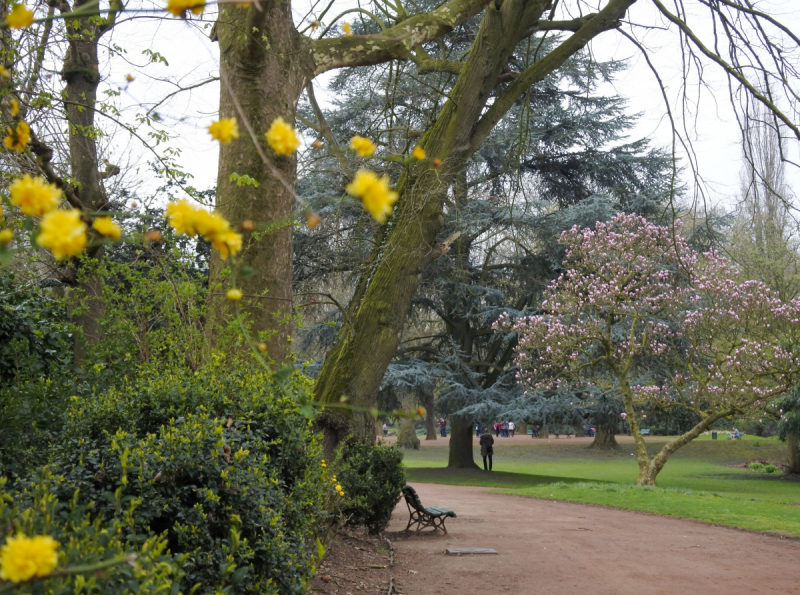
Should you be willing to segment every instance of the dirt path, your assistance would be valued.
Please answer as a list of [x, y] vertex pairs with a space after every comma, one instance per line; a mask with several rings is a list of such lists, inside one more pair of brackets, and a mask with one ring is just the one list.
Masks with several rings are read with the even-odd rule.
[[[414, 484], [425, 505], [441, 505], [456, 511], [459, 518], [448, 520], [449, 536], [401, 536], [409, 515], [402, 499], [395, 511], [387, 533], [393, 541], [398, 561], [393, 573], [398, 593], [409, 595], [565, 594], [584, 595], [734, 593], [783, 594], [800, 593], [800, 541], [768, 536], [686, 520], [604, 508], [490, 493], [488, 488], [422, 484]], [[445, 556], [446, 548], [480, 547], [497, 549], [499, 555], [465, 556]]]

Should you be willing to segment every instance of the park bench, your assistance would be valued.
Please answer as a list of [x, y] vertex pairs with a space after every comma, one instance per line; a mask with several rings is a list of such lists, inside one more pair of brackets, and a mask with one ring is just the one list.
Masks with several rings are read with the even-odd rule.
[[642, 436], [648, 435], [651, 433], [651, 429], [641, 429], [640, 432]]
[[433, 527], [435, 531], [442, 530], [444, 534], [448, 534], [445, 525], [445, 520], [449, 517], [456, 518], [456, 513], [443, 507], [435, 506], [427, 507], [423, 506], [414, 488], [408, 485], [402, 486], [402, 492], [409, 510], [410, 518], [407, 526], [405, 530], [409, 531], [412, 526], [415, 526], [415, 532], [419, 533], [420, 530], [426, 527]]

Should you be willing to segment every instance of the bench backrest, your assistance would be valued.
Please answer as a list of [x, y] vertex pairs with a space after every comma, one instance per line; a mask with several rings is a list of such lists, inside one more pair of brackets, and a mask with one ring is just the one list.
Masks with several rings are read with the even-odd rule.
[[402, 491], [406, 501], [409, 505], [415, 509], [420, 511], [424, 510], [418, 495], [414, 489], [414, 488], [408, 485], [402, 486]]

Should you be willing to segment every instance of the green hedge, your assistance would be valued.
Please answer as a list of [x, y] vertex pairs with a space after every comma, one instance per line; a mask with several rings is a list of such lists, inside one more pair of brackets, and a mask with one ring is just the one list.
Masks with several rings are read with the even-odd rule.
[[293, 396], [306, 388], [307, 380], [297, 374], [287, 383], [277, 383], [260, 373], [230, 373], [218, 364], [194, 373], [180, 370], [143, 373], [139, 379], [92, 398], [74, 398], [67, 414], [67, 425], [54, 449], [54, 472], [64, 476], [57, 493], [62, 500], [79, 490], [81, 502], [92, 503], [91, 510], [109, 519], [121, 514], [110, 495], [121, 485], [123, 500], [136, 508], [130, 518], [137, 535], [166, 535], [171, 553], [185, 556], [183, 591], [199, 583], [202, 592], [212, 592], [233, 579], [235, 593], [301, 593], [313, 573], [315, 534], [325, 516], [324, 507], [333, 489], [322, 464], [320, 447], [310, 433], [309, 422], [300, 413]]
[[337, 478], [345, 493], [344, 501], [341, 506], [341, 512], [350, 526], [364, 525], [373, 534], [378, 534], [388, 525], [394, 508], [401, 496], [401, 489], [405, 482], [405, 472], [402, 464], [403, 454], [399, 447], [356, 442], [346, 444], [339, 451], [336, 462]]

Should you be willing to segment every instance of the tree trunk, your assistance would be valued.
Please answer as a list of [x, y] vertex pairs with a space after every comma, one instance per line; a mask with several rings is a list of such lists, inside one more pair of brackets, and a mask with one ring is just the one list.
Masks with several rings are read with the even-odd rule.
[[[246, 297], [239, 303], [254, 339], [266, 341], [268, 357], [277, 362], [283, 362], [288, 352], [288, 337], [292, 303], [292, 229], [295, 200], [293, 190], [296, 180], [296, 156], [277, 156], [266, 143], [264, 134], [274, 119], [281, 116], [289, 124], [294, 124], [297, 102], [307, 80], [306, 70], [299, 46], [301, 38], [292, 25], [290, 4], [281, 2], [273, 2], [242, 9], [233, 4], [221, 5], [215, 33], [220, 49], [220, 118], [237, 118], [244, 139], [220, 146], [216, 200], [216, 209], [236, 227], [246, 220], [255, 221], [257, 232], [246, 234], [243, 250], [238, 256], [238, 265], [252, 267], [255, 275], [237, 280]], [[230, 272], [217, 251], [212, 251], [210, 270], [210, 292], [208, 330], [212, 343], [217, 343], [232, 312], [231, 303], [224, 298]], [[260, 186], [239, 185], [229, 180], [232, 173], [251, 176]], [[249, 138], [245, 122], [249, 123], [257, 138]], [[367, 435], [375, 434], [371, 422]]]
[[595, 439], [589, 447], [590, 449], [609, 450], [618, 450], [620, 447], [615, 438], [616, 428], [616, 424], [610, 423], [598, 423], [597, 426]]
[[[443, 204], [463, 164], [475, 149], [473, 132], [500, 75], [524, 29], [539, 19], [547, 2], [543, 0], [524, 2], [510, 0], [499, 4], [490, 4], [484, 13], [478, 35], [448, 100], [419, 144], [431, 158], [443, 158], [443, 164], [434, 172], [428, 163], [418, 163], [396, 184], [400, 197], [396, 211], [390, 220], [376, 235], [376, 247], [357, 287], [349, 309], [351, 324], [343, 328], [336, 345], [326, 359], [316, 384], [315, 393], [320, 403], [338, 403], [344, 395], [353, 406], [372, 407], [383, 375], [398, 345], [410, 304], [427, 264], [448, 250], [449, 246], [436, 243], [436, 237], [443, 223]], [[344, 436], [358, 433], [360, 413], [326, 410], [316, 421], [325, 433], [324, 446], [330, 453]]]
[[435, 404], [434, 393], [425, 394], [425, 401], [426, 415], [425, 419], [426, 431], [426, 440], [436, 440], [437, 438], [435, 418]]
[[[69, 45], [64, 58], [61, 75], [65, 81], [64, 104], [68, 125], [70, 170], [74, 182], [74, 193], [80, 204], [71, 205], [89, 212], [107, 210], [108, 200], [101, 181], [104, 174], [99, 168], [95, 124], [97, 93], [100, 80], [98, 50], [99, 37], [105, 30], [96, 17], [66, 21], [68, 33]], [[94, 246], [85, 251], [89, 261], [73, 259], [59, 270], [62, 281], [74, 287], [73, 295], [78, 303], [70, 308], [72, 321], [78, 329], [73, 341], [74, 364], [80, 365], [85, 361], [87, 353], [102, 339], [100, 321], [106, 309], [102, 298], [102, 280], [93, 270], [102, 259], [103, 253], [102, 246]], [[75, 11], [87, 4], [88, 0], [75, 3]], [[97, 235], [90, 229], [89, 240], [96, 239]]]
[[794, 433], [789, 433], [787, 436], [788, 460], [788, 464], [787, 473], [794, 474], [800, 474], [800, 452], [799, 448], [800, 436]]
[[473, 449], [473, 429], [474, 425], [471, 419], [465, 416], [459, 415], [451, 415], [451, 433], [449, 445], [449, 453], [448, 468], [467, 469], [479, 469], [478, 465], [474, 462]]

